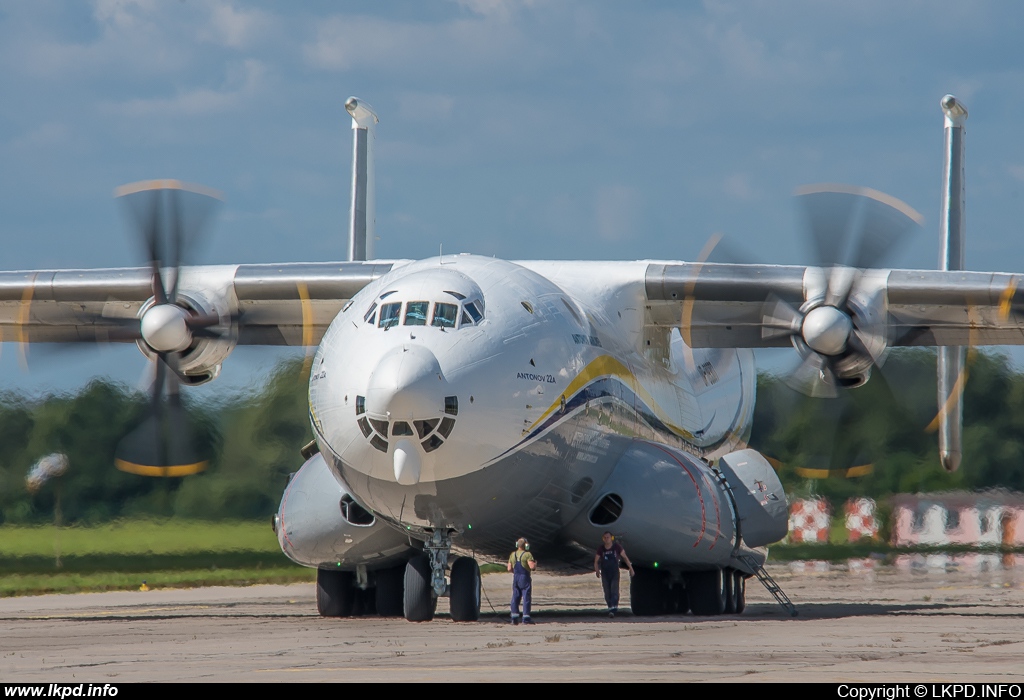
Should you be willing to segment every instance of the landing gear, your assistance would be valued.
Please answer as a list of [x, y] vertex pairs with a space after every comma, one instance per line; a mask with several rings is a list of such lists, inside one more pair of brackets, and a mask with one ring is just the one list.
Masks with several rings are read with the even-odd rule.
[[404, 616], [406, 620], [415, 622], [428, 621], [432, 620], [436, 608], [437, 600], [431, 583], [432, 573], [429, 555], [421, 554], [413, 557], [406, 565], [404, 575], [404, 593], [403, 602]]
[[669, 586], [668, 576], [663, 572], [639, 567], [635, 567], [635, 573], [630, 582], [630, 606], [634, 615], [641, 616], [652, 616], [666, 614], [669, 610], [672, 590]]
[[448, 592], [448, 585], [445, 577], [451, 546], [451, 532], [440, 530], [434, 530], [429, 540], [424, 543], [424, 552], [428, 555], [431, 572], [430, 582], [435, 598], [445, 596]]
[[697, 616], [716, 616], [724, 613], [737, 614], [745, 610], [745, 592], [746, 574], [733, 568], [684, 573], [681, 579], [673, 581], [668, 572], [635, 567], [636, 575], [631, 579], [630, 596], [632, 612], [638, 616], [650, 616], [666, 614], [684, 614], [690, 611]]
[[745, 585], [747, 577], [740, 571], [734, 570], [733, 572], [735, 579], [734, 587], [736, 603], [734, 613], [739, 614], [745, 610]]
[[715, 569], [710, 571], [696, 572], [691, 572], [685, 575], [686, 584], [689, 595], [690, 608], [695, 615], [702, 616], [720, 615], [726, 611], [726, 573], [721, 569]]
[[404, 612], [404, 588], [405, 566], [401, 566], [378, 570], [376, 574], [375, 600], [377, 614], [383, 617], [402, 617]]
[[468, 557], [459, 557], [453, 564], [451, 570], [451, 581], [449, 593], [451, 615], [453, 620], [458, 622], [479, 620], [480, 610], [481, 588], [480, 570], [476, 560]]
[[318, 569], [316, 591], [317, 608], [320, 615], [324, 617], [347, 617], [352, 615], [356, 592], [355, 583], [355, 576], [353, 572], [322, 569]]
[[732, 569], [727, 569], [723, 571], [723, 582], [725, 590], [725, 608], [724, 612], [727, 614], [734, 614], [736, 611], [737, 598], [736, 597], [736, 578]]
[[684, 583], [681, 579], [672, 583], [669, 594], [669, 610], [670, 614], [684, 615], [690, 610], [689, 597]]

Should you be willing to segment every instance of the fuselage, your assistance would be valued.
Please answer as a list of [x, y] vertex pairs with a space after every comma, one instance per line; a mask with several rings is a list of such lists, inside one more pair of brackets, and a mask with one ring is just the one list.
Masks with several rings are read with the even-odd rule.
[[646, 322], [642, 261], [634, 265], [522, 263], [464, 255], [401, 264], [359, 292], [333, 322], [314, 356], [309, 389], [310, 416], [320, 449], [333, 473], [360, 502], [387, 521], [421, 539], [439, 527], [456, 532], [459, 546], [496, 556], [506, 552], [518, 536], [527, 536], [536, 545], [559, 545], [566, 525], [596, 505], [608, 476], [626, 450], [639, 439], [664, 444], [711, 460], [746, 444], [753, 411], [756, 374], [749, 350], [689, 350], [676, 330], [656, 329]]

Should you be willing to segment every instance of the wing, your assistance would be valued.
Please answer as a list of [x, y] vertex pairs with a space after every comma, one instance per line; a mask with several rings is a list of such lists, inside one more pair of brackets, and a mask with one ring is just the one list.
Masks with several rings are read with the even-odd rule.
[[[199, 314], [215, 314], [222, 322], [234, 326], [237, 345], [317, 345], [332, 320], [359, 290], [391, 269], [395, 262], [376, 261], [372, 262], [314, 263], [182, 267], [178, 273], [182, 300]], [[151, 268], [80, 270], [48, 270], [0, 273], [0, 340], [20, 342], [133, 342], [137, 339], [140, 312], [154, 297]]]
[[[826, 301], [827, 271], [811, 267], [762, 265], [653, 263], [647, 267], [645, 282], [649, 325], [684, 328], [692, 347], [788, 347], [799, 333], [803, 306]], [[987, 272], [922, 270], [860, 270], [849, 295], [849, 310], [866, 332], [883, 335], [888, 346], [983, 346], [1024, 344], [1024, 318], [1019, 312], [1024, 301], [1018, 289], [1019, 275]]]

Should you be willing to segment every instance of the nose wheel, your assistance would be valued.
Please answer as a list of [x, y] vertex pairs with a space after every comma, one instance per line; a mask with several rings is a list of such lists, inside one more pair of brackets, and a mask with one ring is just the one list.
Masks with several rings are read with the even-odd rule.
[[404, 616], [406, 620], [414, 622], [432, 621], [436, 609], [437, 597], [434, 593], [431, 583], [432, 575], [430, 557], [426, 554], [420, 554], [409, 560], [405, 568], [404, 591]]
[[479, 565], [475, 559], [468, 557], [461, 557], [455, 560], [451, 570], [451, 581], [449, 594], [450, 600], [450, 610], [453, 621], [459, 622], [468, 621], [475, 621], [479, 619], [481, 599], [481, 582]]
[[419, 622], [433, 620], [438, 598], [448, 596], [450, 600], [450, 610], [453, 622], [478, 621], [480, 612], [481, 584], [478, 562], [470, 557], [459, 557], [451, 564], [450, 583], [446, 575], [450, 553], [452, 531], [436, 530], [424, 545], [424, 552], [410, 559], [405, 568], [403, 609], [405, 618], [409, 621]]

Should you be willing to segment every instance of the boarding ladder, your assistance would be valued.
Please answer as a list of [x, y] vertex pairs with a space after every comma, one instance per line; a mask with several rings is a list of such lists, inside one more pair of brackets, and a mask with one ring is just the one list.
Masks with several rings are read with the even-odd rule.
[[758, 579], [781, 606], [793, 617], [798, 616], [798, 611], [788, 597], [755, 557], [748, 554], [741, 554], [737, 558], [753, 570]]

